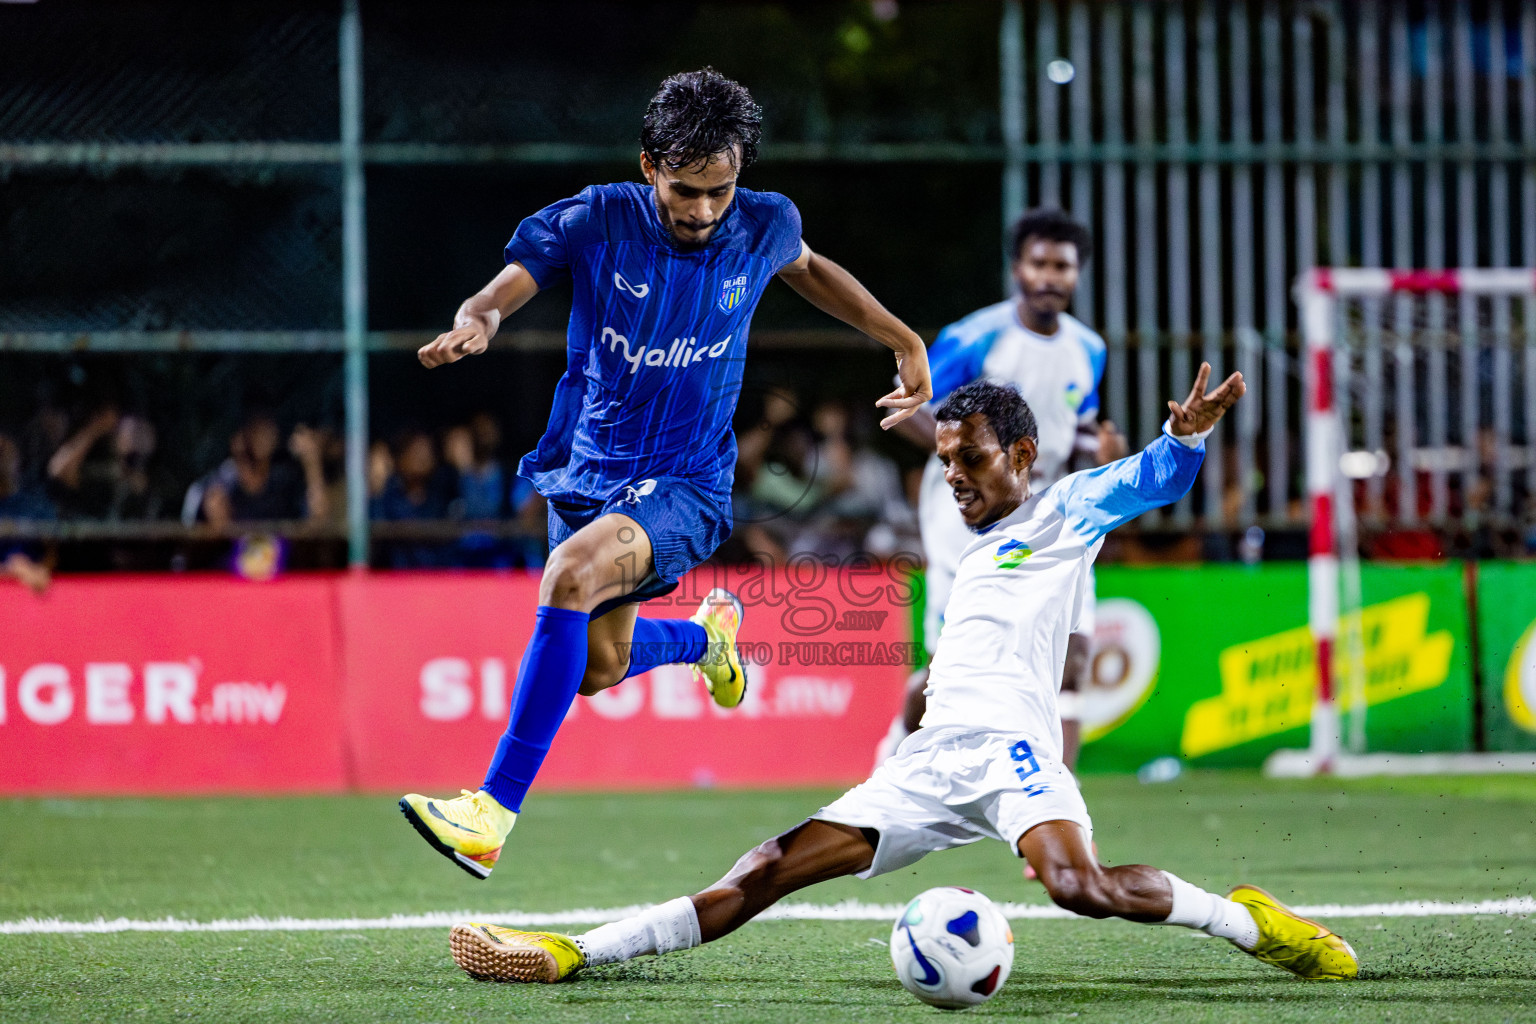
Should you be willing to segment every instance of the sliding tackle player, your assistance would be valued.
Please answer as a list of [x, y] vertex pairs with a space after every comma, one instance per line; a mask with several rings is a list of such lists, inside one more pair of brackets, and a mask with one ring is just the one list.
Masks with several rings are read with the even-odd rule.
[[455, 962], [475, 978], [503, 981], [559, 981], [582, 967], [686, 949], [730, 933], [785, 896], [817, 882], [848, 875], [866, 878], [908, 866], [927, 854], [988, 838], [1000, 840], [1035, 868], [1053, 902], [1083, 916], [1185, 926], [1226, 939], [1258, 959], [1308, 979], [1353, 979], [1359, 965], [1349, 944], [1323, 926], [1299, 917], [1263, 890], [1240, 884], [1225, 898], [1149, 865], [1102, 866], [1092, 852], [1092, 823], [1074, 777], [1062, 762], [1062, 726], [1056, 702], [1070, 632], [1090, 582], [1090, 568], [1106, 533], [1146, 511], [1175, 501], [1189, 490], [1203, 459], [1203, 440], [1245, 391], [1237, 372], [1208, 394], [1209, 364], [1205, 364], [1183, 404], [1171, 401], [1163, 434], [1134, 456], [1068, 477], [1032, 496], [1029, 471], [1037, 456], [1034, 416], [1015, 387], [982, 379], [959, 388], [937, 409], [937, 450], [955, 501], [973, 536], [960, 561], [932, 669], [930, 698], [921, 726], [867, 780], [796, 826], [743, 855], [719, 883], [575, 937], [471, 923], [455, 926], [449, 940]]

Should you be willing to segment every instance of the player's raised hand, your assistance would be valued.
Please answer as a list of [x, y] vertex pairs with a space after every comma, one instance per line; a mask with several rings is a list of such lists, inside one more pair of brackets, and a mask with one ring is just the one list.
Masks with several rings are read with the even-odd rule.
[[901, 352], [897, 352], [898, 376], [901, 386], [876, 401], [876, 406], [896, 410], [880, 420], [881, 429], [888, 429], [910, 416], [922, 405], [930, 400], [933, 394], [926, 348], [919, 343], [914, 350], [905, 356]]
[[461, 327], [439, 335], [434, 341], [418, 349], [418, 358], [425, 367], [430, 368], [457, 361], [465, 356], [483, 353], [488, 348], [488, 339], [482, 329], [475, 327]]
[[1171, 432], [1178, 436], [1186, 436], [1202, 432], [1215, 425], [1245, 393], [1246, 385], [1240, 372], [1234, 372], [1213, 391], [1206, 393], [1205, 389], [1211, 372], [1211, 364], [1202, 362], [1190, 393], [1182, 405], [1172, 400], [1168, 401]]

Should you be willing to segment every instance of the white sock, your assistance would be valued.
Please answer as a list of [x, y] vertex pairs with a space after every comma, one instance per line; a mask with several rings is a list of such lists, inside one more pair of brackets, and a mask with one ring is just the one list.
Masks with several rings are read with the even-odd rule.
[[657, 955], [692, 948], [701, 944], [701, 933], [696, 911], [690, 898], [682, 897], [646, 910], [630, 918], [601, 926], [576, 938], [576, 942], [586, 955], [588, 964], [604, 964], [621, 962], [643, 955]]
[[1213, 936], [1229, 939], [1245, 950], [1253, 949], [1259, 938], [1258, 926], [1249, 910], [1244, 906], [1195, 886], [1164, 870], [1172, 892], [1172, 909], [1164, 923], [1194, 928]]

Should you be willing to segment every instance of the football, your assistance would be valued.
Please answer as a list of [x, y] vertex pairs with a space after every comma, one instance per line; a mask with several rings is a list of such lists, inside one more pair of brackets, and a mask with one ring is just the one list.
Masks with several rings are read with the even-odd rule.
[[892, 960], [900, 983], [919, 1000], [942, 1009], [959, 1009], [985, 1002], [997, 993], [1007, 980], [1013, 963], [1013, 935], [1007, 920], [997, 906], [982, 893], [962, 887], [948, 886], [928, 890], [911, 899], [894, 925], [890, 942]]

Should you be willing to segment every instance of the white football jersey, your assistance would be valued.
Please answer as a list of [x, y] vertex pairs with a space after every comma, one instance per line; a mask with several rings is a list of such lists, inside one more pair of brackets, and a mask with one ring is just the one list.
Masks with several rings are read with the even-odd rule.
[[[1040, 492], [1063, 476], [1078, 440], [1079, 426], [1094, 425], [1099, 409], [1099, 391], [1107, 350], [1100, 336], [1071, 315], [1061, 314], [1057, 334], [1045, 337], [1025, 328], [1019, 318], [1015, 298], [980, 309], [943, 329], [928, 352], [934, 390], [934, 408], [955, 389], [982, 377], [1017, 385], [1034, 414], [1038, 429], [1037, 458], [1032, 474], [1032, 489]], [[919, 499], [919, 522], [927, 567], [928, 605], [925, 620], [925, 644], [931, 652], [960, 554], [971, 539], [935, 455], [925, 465]]]
[[935, 406], [957, 388], [982, 377], [1017, 386], [1034, 414], [1038, 429], [1038, 456], [1033, 470], [1034, 484], [1039, 491], [1061, 479], [1073, 454], [1080, 425], [1093, 425], [1099, 410], [1099, 391], [1107, 350], [1101, 337], [1076, 318], [1062, 313], [1055, 335], [1039, 335], [1025, 327], [1019, 319], [1016, 299], [1012, 299], [986, 307], [943, 329], [929, 351]]
[[1174, 438], [1166, 432], [1140, 453], [1092, 470], [1072, 474], [1024, 502], [1016, 511], [973, 537], [963, 551], [930, 671], [923, 727], [970, 727], [1023, 734], [1036, 750], [1058, 761], [1063, 755], [1057, 699], [1069, 635], [1080, 612], [1090, 580], [1091, 565], [1109, 531], [1147, 510], [1174, 502], [1188, 492], [1203, 459], [1203, 437]]

